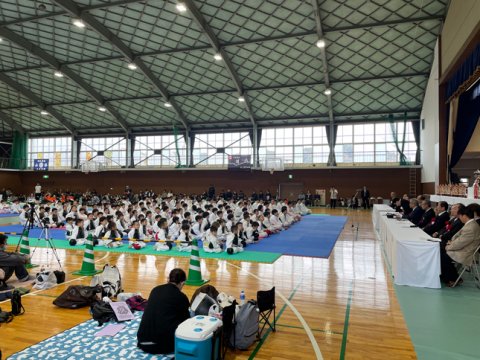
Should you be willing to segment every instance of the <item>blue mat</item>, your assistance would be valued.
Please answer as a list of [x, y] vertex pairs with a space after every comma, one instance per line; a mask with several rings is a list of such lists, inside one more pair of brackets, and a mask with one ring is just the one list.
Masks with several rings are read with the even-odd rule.
[[[23, 225], [18, 224], [16, 225], [0, 226], [0, 232], [15, 233], [21, 235], [23, 229]], [[54, 239], [58, 239], [65, 240], [65, 230], [63, 229], [49, 229], [49, 232], [50, 238]], [[39, 238], [43, 229], [39, 228], [35, 227], [36, 228], [32, 228], [29, 232], [29, 238], [32, 239]]]
[[256, 244], [249, 245], [246, 250], [262, 252], [272, 252], [281, 253], [284, 255], [307, 256], [314, 257], [328, 258], [347, 220], [346, 216], [304, 216], [300, 222], [295, 224], [287, 230], [264, 239]]
[[5, 214], [0, 214], [0, 218], [9, 217], [14, 217], [18, 218], [19, 214], [17, 213], [3, 213]]
[[90, 320], [25, 349], [8, 357], [11, 360], [36, 359], [74, 360], [85, 359], [114, 359], [118, 360], [135, 359], [164, 360], [172, 359], [168, 356], [156, 355], [152, 355], [145, 353], [137, 348], [137, 340], [136, 335], [141, 319], [143, 312], [137, 312], [133, 321], [123, 323], [127, 326], [113, 337], [95, 337], [94, 334], [101, 330], [96, 321]]

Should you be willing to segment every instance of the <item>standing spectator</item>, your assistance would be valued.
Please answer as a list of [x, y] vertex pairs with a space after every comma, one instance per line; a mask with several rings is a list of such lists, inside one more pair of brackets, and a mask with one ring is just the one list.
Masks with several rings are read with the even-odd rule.
[[40, 183], [37, 183], [35, 187], [35, 198], [36, 200], [40, 200], [41, 198], [42, 187], [41, 187]]
[[364, 210], [365, 209], [370, 209], [370, 193], [366, 186], [363, 186], [361, 193], [361, 196]]
[[337, 199], [338, 195], [338, 191], [335, 187], [331, 187], [330, 190], [330, 207], [334, 209], [336, 208]]
[[211, 184], [208, 190], [208, 198], [213, 199], [215, 198], [215, 188], [213, 184]]
[[313, 197], [309, 190], [308, 189], [307, 194], [304, 195], [305, 202], [306, 206], [312, 206], [313, 201]]

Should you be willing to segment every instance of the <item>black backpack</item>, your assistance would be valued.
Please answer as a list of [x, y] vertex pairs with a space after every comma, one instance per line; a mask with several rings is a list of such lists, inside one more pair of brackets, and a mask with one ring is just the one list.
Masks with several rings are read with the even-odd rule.
[[12, 312], [11, 310], [12, 315], [16, 316], [24, 314], [25, 310], [22, 304], [21, 299], [21, 295], [19, 291], [15, 289], [12, 293], [11, 304]]
[[100, 301], [91, 305], [90, 311], [94, 320], [98, 321], [98, 326], [102, 326], [103, 324], [108, 322], [112, 320], [117, 321], [116, 315], [115, 314], [109, 302]]
[[102, 294], [102, 287], [98, 285], [94, 286], [71, 285], [59, 296], [53, 301], [54, 305], [64, 308], [75, 309], [83, 307], [89, 306], [98, 301], [97, 294]]

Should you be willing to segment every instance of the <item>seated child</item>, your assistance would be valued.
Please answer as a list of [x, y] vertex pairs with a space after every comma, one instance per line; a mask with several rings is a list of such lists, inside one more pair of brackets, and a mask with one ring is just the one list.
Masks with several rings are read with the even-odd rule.
[[161, 218], [159, 222], [158, 223], [159, 231], [155, 234], [155, 238], [158, 242], [154, 245], [154, 249], [158, 251], [167, 251], [171, 249], [173, 244], [169, 241], [166, 241], [171, 239], [168, 235], [168, 223], [166, 218]]
[[132, 224], [132, 227], [128, 234], [129, 247], [133, 248], [137, 250], [138, 250], [145, 247], [146, 245], [144, 241], [145, 240], [145, 236], [140, 230], [140, 225], [139, 221], [135, 220]]
[[184, 243], [177, 243], [176, 249], [179, 251], [187, 252], [191, 252], [191, 247], [190, 243], [192, 240], [190, 233], [190, 226], [187, 224], [182, 224], [180, 233], [177, 239], [177, 240], [186, 242]]
[[233, 225], [231, 229], [231, 233], [228, 234], [227, 238], [225, 251], [229, 254], [233, 254], [244, 251], [243, 245], [245, 244], [246, 246], [246, 243], [243, 244], [240, 239], [239, 236], [239, 228], [238, 223], [237, 225]]
[[205, 234], [203, 242], [203, 248], [205, 252], [214, 253], [218, 253], [222, 251], [219, 240], [218, 241], [217, 234], [218, 228], [216, 224], [212, 224], [212, 226], [207, 231]]
[[259, 224], [257, 221], [253, 221], [247, 229], [245, 233], [246, 235], [246, 240], [247, 244], [251, 243], [255, 243], [259, 241], [260, 234], [258, 228], [259, 228]]
[[69, 239], [69, 243], [71, 246], [80, 245], [84, 245], [86, 241], [86, 239], [84, 227], [84, 222], [82, 219], [78, 219], [75, 221], [75, 225], [71, 235]]

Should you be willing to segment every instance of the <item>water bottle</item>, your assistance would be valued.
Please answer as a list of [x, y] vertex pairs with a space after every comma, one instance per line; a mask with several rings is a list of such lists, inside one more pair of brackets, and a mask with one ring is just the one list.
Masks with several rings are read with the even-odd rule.
[[245, 293], [243, 289], [240, 294], [240, 305], [244, 305], [245, 301]]

